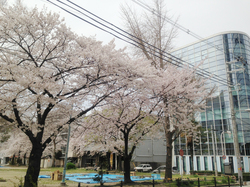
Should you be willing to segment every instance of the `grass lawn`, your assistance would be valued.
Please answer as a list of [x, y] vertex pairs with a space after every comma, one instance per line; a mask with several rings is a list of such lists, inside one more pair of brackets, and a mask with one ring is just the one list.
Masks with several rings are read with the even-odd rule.
[[[5, 168], [1, 167], [0, 169], [0, 173], [1, 179], [6, 180], [6, 182], [0, 182], [0, 187], [18, 187], [22, 180], [23, 183], [24, 178], [27, 168], [25, 167], [11, 167]], [[55, 180], [41, 178], [40, 180], [39, 178], [38, 185], [40, 187], [50, 187], [59, 186], [61, 181], [53, 181]], [[47, 168], [43, 169], [43, 167], [40, 172], [40, 175], [50, 175], [50, 173], [51, 173], [58, 170], [61, 172], [63, 171], [63, 168]], [[66, 174], [73, 173], [86, 173], [88, 172], [84, 169], [75, 169], [73, 170], [67, 170]], [[76, 187], [77, 185], [77, 183], [72, 181], [66, 181], [67, 185]]]
[[[0, 180], [2, 179], [7, 181], [5, 182], [0, 182], [0, 184], [1, 187], [18, 187], [23, 180], [24, 177], [26, 172], [27, 167], [9, 167], [7, 168], [0, 168]], [[60, 181], [56, 181], [46, 178], [41, 178], [38, 182], [38, 187], [56, 187], [60, 186]], [[40, 172], [40, 175], [49, 175], [53, 172], [59, 170], [61, 173], [63, 170], [63, 168], [42, 168]], [[94, 173], [96, 172], [92, 170], [80, 169], [74, 169], [70, 170], [67, 170], [66, 174], [81, 173]], [[146, 182], [135, 183], [127, 185], [125, 186], [152, 186], [152, 181], [144, 181]], [[207, 185], [209, 185], [209, 181], [213, 180], [213, 176], [199, 176], [201, 183], [205, 181]], [[155, 186], [159, 187], [164, 186], [175, 187], [176, 185], [167, 184], [163, 184], [161, 180], [157, 180]], [[183, 178], [185, 180], [197, 180], [197, 175], [194, 176], [190, 175], [184, 175]], [[68, 187], [77, 187], [79, 183], [71, 181], [70, 181], [66, 181]], [[151, 176], [151, 173], [136, 172], [136, 176]], [[120, 186], [120, 184], [118, 183], [111, 183], [107, 184], [103, 184], [106, 186]], [[98, 184], [85, 184], [81, 183], [81, 186], [101, 186]], [[177, 179], [182, 177], [179, 175], [173, 175], [173, 180]], [[226, 179], [222, 177], [218, 177], [216, 180], [221, 181]], [[161, 177], [164, 177], [164, 173], [160, 173]], [[116, 173], [119, 174], [123, 174], [121, 173]]]

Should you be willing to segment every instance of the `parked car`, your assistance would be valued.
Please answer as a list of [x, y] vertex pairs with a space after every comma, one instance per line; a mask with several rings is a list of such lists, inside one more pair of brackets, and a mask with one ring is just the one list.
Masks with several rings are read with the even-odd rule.
[[144, 172], [148, 172], [152, 171], [152, 168], [150, 164], [141, 164], [137, 166], [133, 169], [136, 171], [140, 171], [139, 172], [143, 171]]
[[165, 172], [166, 167], [167, 166], [163, 165], [161, 166], [160, 166], [154, 170], [153, 169], [153, 173], [156, 173]]
[[[154, 170], [153, 169], [153, 173], [156, 173], [165, 172], [166, 167], [167, 166], [163, 165], [161, 166], [160, 166]], [[179, 173], [178, 170], [178, 168], [176, 167], [172, 167], [172, 173], [175, 174]]]

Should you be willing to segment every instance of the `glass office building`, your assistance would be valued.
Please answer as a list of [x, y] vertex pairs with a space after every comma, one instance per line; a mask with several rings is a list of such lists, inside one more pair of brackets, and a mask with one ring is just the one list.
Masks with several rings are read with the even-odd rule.
[[[225, 32], [210, 37], [173, 51], [172, 54], [185, 62], [193, 65], [202, 62], [200, 73], [204, 76], [213, 74], [213, 77], [207, 82], [207, 86], [211, 88], [215, 86], [217, 88], [215, 92], [206, 102], [207, 107], [204, 112], [199, 115], [197, 119], [201, 124], [202, 128], [198, 143], [194, 143], [194, 155], [192, 164], [190, 155], [190, 151], [186, 144], [186, 137], [180, 137], [174, 144], [175, 165], [179, 167], [183, 161], [183, 169], [187, 174], [191, 170], [214, 170], [214, 155], [216, 155], [217, 167], [219, 172], [224, 172], [224, 163], [231, 163], [231, 168], [234, 173], [238, 172], [235, 154], [235, 141], [232, 134], [232, 122], [231, 107], [235, 111], [239, 148], [244, 171], [249, 173], [250, 169], [250, 113], [246, 110], [250, 108], [250, 82], [249, 78], [250, 60], [250, 39], [247, 34], [240, 32]], [[184, 156], [182, 161], [179, 155], [180, 148], [184, 151]], [[233, 103], [229, 101], [229, 93], [232, 93]], [[232, 92], [229, 91], [229, 86], [231, 86]]]

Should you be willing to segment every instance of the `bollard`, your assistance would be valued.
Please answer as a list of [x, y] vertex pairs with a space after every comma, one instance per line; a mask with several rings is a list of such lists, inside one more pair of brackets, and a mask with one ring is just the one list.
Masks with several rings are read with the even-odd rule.
[[122, 181], [121, 180], [120, 187], [124, 186], [123, 185]]
[[198, 177], [198, 187], [200, 187], [200, 181]]
[[230, 187], [230, 177], [228, 175], [228, 186]]
[[78, 187], [81, 187], [80, 181], [78, 184]]
[[216, 185], [216, 177], [214, 177], [214, 181], [215, 187], [216, 187], [217, 183]]
[[153, 187], [154, 187], [154, 178], [153, 180]]

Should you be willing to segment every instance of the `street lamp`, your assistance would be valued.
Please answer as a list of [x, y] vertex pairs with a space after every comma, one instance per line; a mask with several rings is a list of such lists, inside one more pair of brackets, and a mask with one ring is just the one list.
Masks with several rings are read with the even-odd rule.
[[[216, 130], [211, 127], [212, 135], [212, 142], [213, 150], [214, 158], [214, 162], [215, 176], [218, 176], [217, 162], [216, 155], [216, 150], [215, 146], [214, 133], [215, 131], [219, 131], [221, 130]], [[220, 135], [221, 144], [222, 150], [222, 152], [225, 156], [225, 152], [224, 154], [225, 150], [223, 144], [222, 137], [222, 133], [223, 135], [225, 131], [222, 131]], [[228, 131], [225, 133], [230, 134], [231, 134], [231, 131]], [[208, 131], [204, 131], [204, 133], [208, 133]]]
[[[222, 131], [220, 137], [222, 150], [223, 155], [226, 155], [226, 153], [223, 145], [222, 136], [225, 132], [225, 131]], [[231, 135], [231, 131], [226, 131], [226, 133], [230, 135]]]

